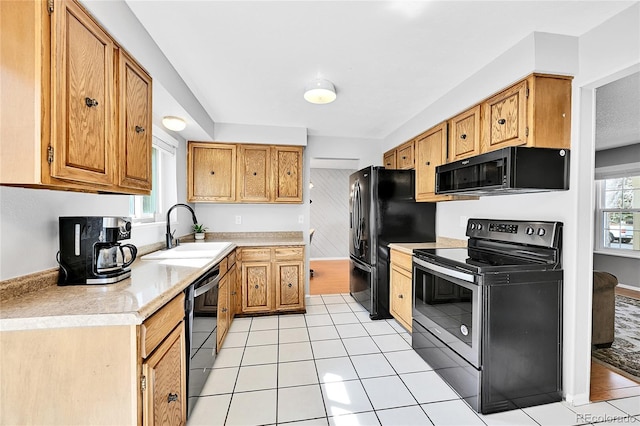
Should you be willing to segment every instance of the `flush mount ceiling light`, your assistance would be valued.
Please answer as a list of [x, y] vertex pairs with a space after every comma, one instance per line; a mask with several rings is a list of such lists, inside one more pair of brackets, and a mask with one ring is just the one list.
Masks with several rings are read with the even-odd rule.
[[304, 99], [311, 103], [316, 104], [325, 104], [333, 102], [337, 97], [334, 85], [329, 81], [325, 79], [318, 79], [308, 85], [305, 91], [304, 95]]
[[170, 130], [175, 131], [180, 131], [185, 129], [186, 125], [185, 120], [179, 117], [173, 116], [165, 116], [162, 120], [163, 126]]

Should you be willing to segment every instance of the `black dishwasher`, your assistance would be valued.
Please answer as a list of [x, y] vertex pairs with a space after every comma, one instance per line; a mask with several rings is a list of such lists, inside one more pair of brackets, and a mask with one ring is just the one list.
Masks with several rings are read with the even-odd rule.
[[197, 309], [199, 299], [207, 298], [207, 304], [218, 305], [210, 298], [217, 297], [217, 289], [220, 277], [218, 264], [211, 268], [185, 289], [185, 312], [186, 356], [188, 411], [188, 417], [196, 403], [214, 363], [216, 354], [216, 331], [217, 323], [216, 312], [202, 312]]

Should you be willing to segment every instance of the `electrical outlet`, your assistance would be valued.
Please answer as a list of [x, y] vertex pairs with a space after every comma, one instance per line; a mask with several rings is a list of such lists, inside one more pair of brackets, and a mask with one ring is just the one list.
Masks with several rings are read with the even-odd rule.
[[300, 223], [300, 224], [304, 223], [304, 215], [299, 215], [298, 219], [298, 223]]
[[239, 225], [240, 224], [242, 223], [242, 219], [240, 215], [236, 215], [235, 218], [235, 224]]

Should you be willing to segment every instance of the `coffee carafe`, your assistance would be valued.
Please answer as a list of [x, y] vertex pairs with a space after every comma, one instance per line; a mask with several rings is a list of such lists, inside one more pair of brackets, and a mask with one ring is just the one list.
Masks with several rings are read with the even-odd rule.
[[137, 254], [137, 248], [131, 244], [121, 244], [119, 241], [131, 238], [131, 219], [122, 217], [116, 217], [91, 216], [87, 217], [59, 217], [60, 247], [58, 262], [60, 266], [58, 285], [93, 284], [108, 284], [118, 282], [129, 277], [131, 273], [129, 267], [135, 259]]

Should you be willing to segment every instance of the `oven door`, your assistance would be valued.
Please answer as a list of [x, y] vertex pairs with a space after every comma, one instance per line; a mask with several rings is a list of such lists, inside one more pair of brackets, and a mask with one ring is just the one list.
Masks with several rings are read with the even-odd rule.
[[434, 264], [413, 257], [413, 281], [414, 293], [413, 314], [414, 320], [421, 325], [442, 342], [474, 366], [480, 369], [480, 347], [482, 286], [480, 284], [481, 276]]

